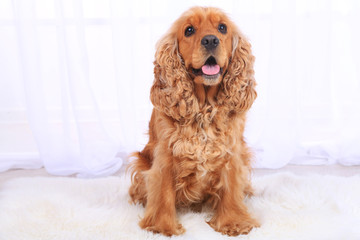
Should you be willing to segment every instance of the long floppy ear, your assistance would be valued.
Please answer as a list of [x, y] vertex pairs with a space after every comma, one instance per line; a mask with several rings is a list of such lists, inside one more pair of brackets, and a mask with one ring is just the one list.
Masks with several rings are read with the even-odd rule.
[[254, 77], [254, 72], [253, 67], [255, 58], [252, 54], [251, 49], [251, 45], [240, 32], [236, 31], [233, 36], [233, 44], [232, 57], [226, 74], [223, 79], [222, 85], [218, 94], [218, 102], [222, 105], [228, 106], [230, 111], [241, 112], [245, 112], [249, 109], [256, 98], [257, 94], [255, 90], [256, 83]]
[[178, 51], [178, 46], [176, 36], [176, 34], [170, 32], [166, 35], [158, 42], [155, 56], [154, 67], [154, 80], [150, 95], [151, 100], [155, 108], [176, 120], [179, 120], [190, 117], [198, 107], [196, 96], [194, 94], [194, 84], [189, 75], [185, 67], [182, 59]]

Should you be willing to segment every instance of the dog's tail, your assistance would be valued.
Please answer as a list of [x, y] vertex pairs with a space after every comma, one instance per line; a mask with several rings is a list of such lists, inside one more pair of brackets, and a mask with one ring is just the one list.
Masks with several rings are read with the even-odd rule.
[[130, 155], [130, 159], [133, 159], [130, 163], [127, 168], [127, 172], [130, 172], [131, 174], [131, 178], [132, 182], [136, 179], [136, 175], [140, 172], [142, 172], [150, 169], [152, 164], [152, 159], [148, 154], [144, 154], [145, 149], [141, 152], [135, 152]]
[[151, 168], [152, 162], [152, 154], [149, 148], [145, 147], [145, 149], [141, 152], [134, 152], [131, 156], [132, 161], [127, 168], [127, 172], [131, 172], [131, 180], [132, 184], [129, 190], [129, 194], [131, 198], [133, 203], [141, 203], [146, 206], [147, 193], [146, 189], [145, 176], [145, 172]]

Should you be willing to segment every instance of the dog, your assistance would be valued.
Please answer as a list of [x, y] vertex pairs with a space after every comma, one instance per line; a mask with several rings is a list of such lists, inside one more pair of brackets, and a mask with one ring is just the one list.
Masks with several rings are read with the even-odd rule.
[[249, 213], [243, 201], [245, 197], [253, 193], [250, 181], [251, 165], [251, 152], [246, 143], [243, 135], [247, 112], [256, 98], [254, 72], [253, 67], [255, 59], [251, 51], [251, 45], [230, 19], [220, 9], [209, 7], [193, 7], [187, 11], [177, 20], [157, 44], [154, 65], [154, 79], [150, 97], [154, 107], [149, 125], [149, 141], [142, 151], [133, 154], [135, 159], [130, 163], [132, 182], [129, 192], [132, 202], [142, 204], [146, 207], [144, 216], [139, 224], [141, 228], [168, 236], [182, 234], [185, 230], [176, 218], [176, 208], [187, 207], [200, 211], [205, 204], [214, 210], [214, 215], [208, 223], [214, 230], [232, 236], [248, 233], [260, 224]]

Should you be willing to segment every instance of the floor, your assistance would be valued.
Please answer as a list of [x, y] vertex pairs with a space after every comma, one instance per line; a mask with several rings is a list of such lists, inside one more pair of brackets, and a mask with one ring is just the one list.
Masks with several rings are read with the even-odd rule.
[[297, 165], [289, 165], [285, 167], [280, 169], [255, 169], [254, 172], [254, 176], [259, 176], [277, 173], [280, 172], [291, 172], [298, 175], [318, 174], [321, 175], [330, 175], [348, 177], [356, 175], [360, 175], [360, 166], [346, 166], [338, 165], [316, 166], [311, 166], [305, 165], [307, 166]]
[[[342, 176], [347, 177], [355, 175], [360, 175], [360, 166], [353, 166], [349, 167], [337, 165], [321, 166], [305, 166], [293, 165], [289, 165], [283, 168], [274, 170], [270, 169], [255, 169], [253, 172], [254, 177], [257, 177], [280, 172], [291, 172], [295, 174], [302, 175], [314, 174]], [[20, 177], [55, 177], [47, 173], [44, 168], [40, 169], [28, 170], [12, 170], [0, 173], [0, 184], [12, 179]], [[118, 176], [125, 173], [123, 169], [114, 175]]]

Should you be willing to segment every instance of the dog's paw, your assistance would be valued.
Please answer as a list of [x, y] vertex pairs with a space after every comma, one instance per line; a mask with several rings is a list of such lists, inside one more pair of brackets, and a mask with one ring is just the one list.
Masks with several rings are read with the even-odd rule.
[[144, 218], [140, 221], [139, 226], [143, 229], [156, 233], [158, 233], [162, 234], [166, 236], [179, 235], [183, 234], [185, 231], [185, 230], [182, 225], [178, 223], [174, 223], [163, 221], [159, 221], [151, 222]]
[[253, 219], [239, 220], [238, 219], [230, 221], [222, 221], [217, 218], [212, 218], [208, 223], [214, 230], [222, 233], [223, 234], [231, 236], [237, 236], [241, 234], [243, 235], [247, 234], [254, 228], [260, 227], [260, 225], [257, 221]]

